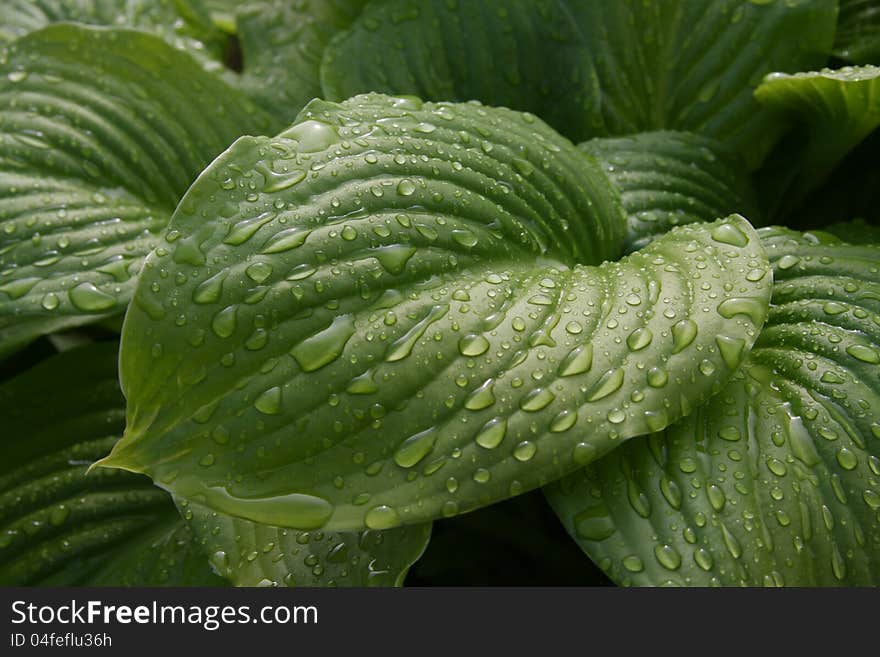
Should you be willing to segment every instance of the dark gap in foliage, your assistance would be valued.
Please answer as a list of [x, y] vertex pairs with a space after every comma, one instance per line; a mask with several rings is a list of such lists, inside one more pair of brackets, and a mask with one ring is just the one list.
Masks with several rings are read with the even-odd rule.
[[26, 347], [15, 352], [0, 362], [0, 383], [4, 382], [11, 379], [37, 364], [43, 360], [57, 353], [57, 351], [48, 338], [42, 337]]
[[224, 65], [231, 70], [237, 73], [243, 72], [243, 54], [240, 41], [236, 34], [228, 34], [224, 55]]
[[606, 575], [586, 557], [567, 533], [539, 491], [534, 491], [453, 519], [435, 521], [430, 543], [424, 555], [412, 568], [405, 582], [406, 586], [609, 586], [613, 585]]

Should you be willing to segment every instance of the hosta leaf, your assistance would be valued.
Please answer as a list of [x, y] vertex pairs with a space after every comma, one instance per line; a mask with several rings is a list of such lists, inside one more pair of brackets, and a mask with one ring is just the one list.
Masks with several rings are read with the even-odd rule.
[[710, 402], [667, 430], [630, 442], [597, 463], [549, 488], [549, 496], [564, 523], [585, 551], [618, 582], [627, 584], [750, 585], [876, 585], [880, 579], [880, 266], [880, 246], [849, 246], [826, 235], [771, 229], [761, 232], [776, 275], [770, 315], [757, 343], [736, 378]]
[[857, 219], [849, 222], [841, 222], [828, 225], [823, 229], [826, 231], [845, 241], [855, 244], [862, 244], [867, 243], [880, 244], [880, 225], [871, 224], [862, 219]]
[[208, 555], [215, 570], [237, 586], [351, 586], [366, 587], [401, 586], [410, 567], [423, 553], [431, 536], [431, 523], [426, 523], [380, 531], [369, 530], [348, 533], [296, 531], [253, 522], [213, 511], [203, 506], [181, 501], [181, 511]]
[[470, 104], [423, 104], [414, 100], [365, 95], [339, 105], [315, 101], [295, 125], [275, 138], [242, 138], [209, 168], [189, 191], [172, 221], [170, 237], [149, 258], [123, 329], [121, 374], [128, 405], [126, 436], [103, 464], [144, 472], [181, 497], [254, 521], [303, 529], [383, 529], [465, 511], [546, 483], [634, 435], [667, 425], [720, 386], [746, 353], [766, 313], [770, 284], [765, 255], [749, 224], [739, 216], [707, 225], [680, 227], [619, 263], [587, 266], [618, 256], [625, 223], [612, 186], [594, 161], [532, 116]]
[[830, 51], [835, 28], [836, 2], [829, 0], [793, 0], [786, 2], [675, 0], [655, 3], [641, 0], [522, 0], [499, 2], [382, 0], [370, 3], [348, 31], [335, 38], [325, 53], [322, 71], [324, 95], [334, 100], [369, 91], [416, 95], [433, 100], [478, 100], [536, 113], [573, 140], [673, 128], [700, 133], [736, 146], [756, 165], [773, 139], [769, 118], [759, 112], [751, 92], [764, 74], [777, 70], [797, 71], [822, 65]]
[[623, 205], [627, 215], [627, 250], [637, 250], [674, 226], [701, 221], [709, 221], [736, 212], [744, 214], [754, 223], [758, 219], [752, 186], [739, 159], [718, 142], [689, 133], [663, 131], [639, 134], [632, 137], [593, 139], [579, 146], [600, 161], [609, 177], [621, 192]]
[[209, 69], [219, 69], [224, 47], [217, 31], [212, 27], [206, 8], [200, 0], [0, 0], [3, 17], [3, 21], [0, 25], [0, 46], [30, 32], [36, 31], [56, 22], [73, 22], [92, 25], [139, 29], [158, 34], [170, 44], [195, 56]]
[[235, 22], [243, 56], [243, 70], [237, 82], [249, 96], [286, 125], [295, 119], [298, 113], [309, 100], [321, 96], [320, 67], [323, 52], [333, 35], [348, 27], [366, 4], [367, 0], [303, 0], [296, 2], [285, 0], [271, 0], [264, 2], [245, 2], [235, 12]]
[[0, 355], [44, 332], [121, 312], [126, 306], [144, 257], [156, 243], [155, 233], [163, 229], [182, 194], [205, 165], [243, 131], [264, 131], [271, 123], [254, 105], [198, 67], [195, 61], [151, 34], [56, 24], [15, 41], [0, 67]]
[[835, 38], [834, 51], [836, 55], [853, 63], [860, 64], [880, 64], [880, 2], [876, 0], [841, 0], [837, 30]]
[[864, 66], [789, 75], [771, 74], [756, 91], [755, 96], [763, 105], [799, 123], [801, 128], [784, 142], [768, 162], [762, 175], [762, 195], [772, 214], [778, 215], [795, 208], [808, 192], [820, 184], [846, 155], [880, 125], [880, 67]]
[[4, 419], [3, 460], [0, 469], [0, 585], [198, 585], [219, 584], [167, 494], [153, 486], [147, 478], [117, 471], [99, 470], [86, 476], [89, 464], [107, 453], [123, 429], [124, 404], [116, 378], [116, 344], [98, 343], [56, 356], [0, 385], [0, 416]]

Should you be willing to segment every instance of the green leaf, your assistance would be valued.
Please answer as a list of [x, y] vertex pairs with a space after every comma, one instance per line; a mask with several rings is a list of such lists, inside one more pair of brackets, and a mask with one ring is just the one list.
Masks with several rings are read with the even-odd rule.
[[823, 182], [843, 158], [880, 125], [880, 67], [864, 66], [795, 74], [771, 74], [755, 92], [756, 98], [765, 106], [799, 125], [799, 129], [781, 144], [760, 175], [762, 196], [771, 216], [779, 216], [796, 208], [809, 192]]
[[0, 385], [0, 415], [4, 420], [3, 459], [0, 469], [0, 585], [216, 585], [223, 583], [212, 572], [166, 493], [154, 487], [148, 479], [119, 471], [101, 470], [85, 475], [90, 463], [106, 454], [123, 430], [124, 404], [116, 378], [116, 343], [98, 343], [55, 356]]
[[834, 50], [835, 55], [856, 64], [880, 64], [880, 3], [876, 0], [841, 0]]
[[339, 533], [316, 531], [298, 531], [260, 524], [213, 511], [203, 506], [179, 501], [182, 513], [210, 558], [215, 570], [237, 586], [339, 586], [376, 587], [401, 586], [410, 567], [424, 552], [431, 536], [431, 523], [425, 523], [382, 531], [366, 530], [362, 532]]
[[3, 22], [0, 26], [0, 47], [31, 32], [39, 30], [53, 23], [72, 22], [98, 26], [138, 29], [154, 33], [162, 37], [170, 44], [195, 56], [209, 69], [219, 69], [223, 51], [219, 33], [212, 27], [207, 11], [201, 0], [2, 0]]
[[362, 10], [368, 0], [310, 0], [295, 3], [288, 0], [271, 0], [264, 2], [247, 2], [235, 11], [236, 32], [241, 45], [244, 67], [236, 82], [255, 101], [286, 125], [292, 121], [307, 102], [321, 95], [320, 76], [320, 63], [325, 48], [334, 35], [347, 27]]
[[770, 229], [761, 232], [776, 278], [768, 321], [744, 366], [732, 382], [706, 405], [667, 430], [628, 443], [595, 464], [549, 488], [547, 493], [566, 527], [583, 549], [619, 583], [640, 585], [673, 583], [692, 585], [876, 585], [880, 580], [880, 335], [880, 246], [850, 246], [826, 234]]
[[741, 161], [720, 143], [689, 133], [663, 131], [639, 134], [632, 137], [590, 140], [579, 146], [599, 160], [609, 178], [620, 191], [623, 205], [627, 215], [627, 250], [632, 251], [643, 247], [655, 237], [666, 232], [673, 226], [702, 221], [710, 221], [735, 212], [742, 213], [756, 224], [758, 218], [754, 191]]
[[148, 259], [123, 329], [121, 376], [128, 404], [126, 435], [103, 464], [144, 472], [176, 495], [252, 521], [307, 530], [384, 529], [466, 511], [547, 483], [631, 437], [672, 422], [718, 388], [744, 357], [764, 319], [771, 285], [764, 253], [750, 225], [742, 217], [676, 229], [620, 262], [589, 266], [618, 256], [625, 222], [612, 186], [594, 161], [532, 116], [473, 104], [429, 103], [372, 95], [337, 104], [314, 102], [295, 125], [275, 138], [242, 138], [199, 177], [171, 221], [171, 236]]
[[648, 3], [641, 0], [524, 0], [493, 2], [383, 0], [370, 3], [348, 31], [337, 36], [325, 52], [322, 70], [324, 96], [334, 100], [369, 91], [416, 95], [433, 100], [477, 100], [535, 113], [573, 140], [667, 129], [690, 131], [720, 140], [745, 153], [751, 166], [759, 163], [775, 136], [775, 123], [759, 110], [751, 94], [762, 76], [772, 71], [799, 71], [823, 65], [833, 42], [837, 3], [831, 0], [793, 0], [786, 2], [675, 0]]
[[157, 244], [156, 234], [165, 227], [180, 197], [204, 166], [243, 131], [263, 131], [272, 122], [241, 95], [199, 68], [195, 61], [152, 35], [131, 31], [56, 25], [28, 34], [12, 44], [0, 68], [0, 355], [39, 335], [124, 311], [145, 255]]
[[858, 219], [847, 222], [840, 222], [828, 225], [823, 230], [830, 233], [835, 236], [844, 241], [856, 244], [872, 243], [873, 244], [880, 244], [880, 225], [871, 224], [862, 219]]

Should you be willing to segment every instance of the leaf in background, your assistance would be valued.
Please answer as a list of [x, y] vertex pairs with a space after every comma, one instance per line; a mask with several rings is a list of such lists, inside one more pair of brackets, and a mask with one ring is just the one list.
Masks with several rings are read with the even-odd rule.
[[631, 441], [605, 458], [548, 489], [549, 497], [572, 537], [616, 581], [623, 584], [750, 585], [878, 585], [880, 577], [880, 246], [848, 246], [827, 235], [768, 229], [760, 232], [774, 267], [775, 282], [769, 319], [737, 378], [707, 404], [663, 432]]
[[368, 0], [301, 0], [295, 3], [288, 0], [271, 0], [264, 2], [245, 2], [235, 12], [236, 29], [243, 56], [243, 70], [240, 76], [229, 75], [228, 79], [239, 86], [256, 102], [285, 125], [293, 121], [306, 103], [314, 98], [321, 96], [320, 65], [324, 50], [333, 35], [349, 26], [365, 5]]
[[800, 125], [789, 137], [781, 142], [758, 176], [760, 192], [769, 217], [777, 218], [797, 209], [808, 193], [822, 183], [849, 152], [873, 132], [880, 123], [880, 67], [864, 66], [793, 74], [773, 74], [767, 77], [754, 94], [764, 106]]
[[663, 131], [638, 134], [632, 137], [592, 139], [579, 147], [597, 159], [620, 192], [627, 219], [626, 250], [632, 251], [642, 248], [654, 238], [668, 231], [673, 226], [702, 221], [709, 221], [737, 212], [749, 217], [751, 223], [759, 223], [754, 191], [741, 161], [720, 143], [689, 133]]
[[169, 44], [198, 58], [206, 69], [215, 70], [221, 68], [220, 62], [223, 56], [223, 45], [220, 35], [211, 24], [207, 10], [201, 0], [2, 0], [3, 21], [0, 25], [0, 46], [6, 45], [16, 39], [53, 23], [70, 22], [99, 26], [136, 29], [154, 33], [165, 39]]
[[784, 2], [677, 0], [650, 3], [643, 0], [521, 0], [497, 2], [382, 0], [370, 3], [348, 31], [338, 35], [327, 49], [322, 66], [323, 96], [336, 101], [366, 91], [416, 95], [432, 100], [476, 100], [535, 113], [576, 142], [592, 137], [668, 129], [689, 131], [718, 139], [744, 153], [751, 167], [759, 163], [772, 143], [777, 127], [751, 97], [762, 76], [772, 71], [799, 71], [824, 65], [833, 43], [837, 4], [832, 0], [791, 0]]
[[839, 222], [825, 226], [823, 230], [835, 236], [844, 241], [856, 244], [863, 244], [867, 243], [876, 244], [880, 244], [880, 225], [870, 224], [861, 218], [847, 222]]
[[589, 266], [618, 256], [625, 222], [612, 186], [596, 163], [531, 115], [471, 104], [437, 104], [373, 95], [338, 104], [314, 102], [295, 125], [275, 138], [243, 138], [211, 165], [188, 192], [170, 225], [170, 236], [149, 258], [123, 329], [121, 374], [128, 405], [126, 436], [103, 464], [145, 472], [176, 495], [249, 520], [301, 529], [383, 529], [463, 512], [547, 483], [635, 435], [666, 426], [720, 387], [747, 352], [765, 316], [770, 290], [768, 262], [750, 224], [740, 217], [676, 229], [620, 262]]
[[856, 64], [880, 64], [880, 2], [876, 0], [840, 0], [840, 10], [834, 48], [834, 54], [843, 59]]
[[430, 539], [432, 524], [426, 523], [380, 531], [369, 530], [347, 533], [297, 531], [257, 523], [212, 511], [206, 507], [180, 500], [180, 510], [217, 571], [237, 586], [317, 586], [378, 587], [401, 586], [410, 567], [423, 553]]
[[108, 452], [123, 430], [124, 404], [116, 378], [117, 344], [98, 343], [55, 356], [18, 376], [0, 384], [0, 415], [3, 419], [3, 460], [0, 466], [0, 585], [219, 585], [223, 582], [213, 574], [167, 494], [153, 486], [147, 478], [119, 471], [99, 470], [86, 476], [88, 465]]
[[163, 229], [181, 196], [204, 166], [242, 132], [267, 130], [272, 122], [241, 95], [199, 68], [195, 61], [152, 35], [131, 31], [56, 25], [26, 35], [11, 45], [0, 67], [0, 356], [41, 334], [124, 311], [144, 258], [157, 242], [156, 234]]

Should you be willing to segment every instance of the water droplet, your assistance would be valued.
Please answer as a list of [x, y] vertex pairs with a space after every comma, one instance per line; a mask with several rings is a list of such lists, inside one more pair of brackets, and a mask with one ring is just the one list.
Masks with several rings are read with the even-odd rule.
[[657, 544], [654, 548], [654, 553], [657, 560], [660, 565], [669, 570], [677, 570], [681, 565], [681, 556], [671, 545], [665, 544]]
[[355, 332], [354, 320], [351, 315], [336, 316], [328, 328], [304, 340], [290, 350], [290, 354], [305, 372], [315, 371], [335, 361], [342, 353], [346, 344]]
[[687, 347], [693, 342], [697, 335], [698, 329], [697, 325], [693, 320], [687, 319], [683, 319], [672, 326], [673, 346], [672, 353], [677, 354]]
[[280, 413], [281, 409], [282, 392], [280, 386], [275, 386], [265, 391], [255, 400], [254, 405], [257, 410], [266, 415], [275, 415]]
[[731, 369], [736, 369], [742, 361], [743, 354], [745, 349], [746, 343], [744, 339], [718, 335], [715, 339], [716, 345], [718, 346], [719, 352], [725, 364]]
[[305, 171], [299, 169], [283, 174], [273, 174], [271, 180], [262, 190], [267, 193], [276, 193], [290, 188], [305, 179], [306, 175]]
[[555, 398], [554, 393], [548, 389], [539, 388], [532, 391], [523, 397], [520, 402], [520, 409], [530, 412], [535, 412], [541, 410], [551, 403]]
[[483, 468], [478, 468], [473, 474], [472, 479], [477, 483], [488, 483], [491, 478], [491, 473], [487, 469]]
[[760, 299], [748, 297], [733, 297], [722, 302], [718, 305], [717, 310], [721, 316], [728, 320], [739, 314], [743, 314], [747, 316], [755, 326], [759, 326], [764, 320], [767, 308], [766, 302]]
[[381, 247], [372, 250], [371, 253], [388, 272], [395, 275], [402, 273], [411, 257], [415, 254], [416, 248], [411, 246], [403, 245], [390, 245]]
[[837, 461], [840, 466], [846, 470], [854, 470], [858, 465], [858, 458], [856, 454], [844, 446], [843, 448], [839, 449], [836, 456]]
[[478, 238], [476, 234], [469, 230], [461, 229], [456, 229], [451, 232], [452, 240], [458, 244], [467, 248], [472, 248], [478, 244]]
[[297, 150], [301, 153], [313, 153], [323, 151], [327, 149], [339, 140], [336, 130], [328, 124], [313, 120], [307, 120], [293, 126], [279, 135], [279, 137], [298, 141]]
[[656, 388], [662, 388], [668, 383], [668, 374], [665, 369], [658, 367], [651, 367], [647, 373], [647, 381], [650, 386]]
[[376, 530], [381, 530], [393, 528], [398, 526], [402, 523], [399, 515], [395, 509], [386, 505], [380, 505], [369, 510], [366, 515], [364, 521], [368, 528]]
[[513, 454], [516, 459], [521, 462], [526, 462], [532, 459], [535, 455], [537, 451], [537, 447], [534, 442], [526, 441], [521, 441], [515, 448]]
[[838, 302], [830, 301], [823, 304], [823, 311], [829, 315], [834, 316], [845, 313], [848, 307]]
[[475, 439], [478, 445], [487, 449], [493, 449], [499, 446], [505, 437], [507, 429], [507, 419], [498, 417], [492, 419], [485, 423]]
[[711, 238], [717, 242], [726, 244], [737, 247], [744, 247], [748, 245], [749, 241], [749, 237], [744, 233], [735, 225], [731, 223], [725, 223], [718, 226], [711, 231]]
[[572, 459], [574, 463], [581, 466], [586, 465], [592, 462], [597, 458], [598, 452], [595, 446], [585, 442], [581, 442], [576, 444], [572, 451]]
[[709, 484], [706, 489], [706, 493], [710, 503], [716, 512], [720, 512], [724, 507], [726, 503], [726, 497], [722, 489], [718, 486], [714, 484]]
[[108, 310], [116, 306], [117, 302], [116, 298], [100, 290], [92, 283], [87, 282], [77, 285], [68, 292], [71, 303], [80, 310], [92, 312]]
[[705, 571], [710, 571], [714, 564], [714, 562], [710, 552], [700, 547], [699, 549], [695, 550], [693, 555], [695, 563], [702, 569]]
[[218, 312], [214, 317], [212, 321], [212, 330], [219, 338], [229, 338], [235, 331], [237, 322], [236, 319], [237, 306], [233, 305], [225, 308]]
[[627, 346], [632, 351], [638, 351], [647, 347], [651, 342], [653, 338], [653, 333], [648, 327], [635, 329], [627, 338]]
[[563, 377], [571, 376], [581, 374], [589, 371], [592, 365], [593, 355], [593, 348], [592, 344], [585, 344], [571, 351], [561, 363], [560, 368], [559, 375]]
[[401, 467], [408, 468], [413, 467], [424, 459], [432, 450], [437, 438], [437, 429], [433, 427], [409, 437], [401, 444], [395, 452], [393, 458], [396, 464]]
[[219, 301], [222, 291], [223, 284], [228, 274], [228, 270], [224, 270], [207, 279], [197, 286], [193, 293], [193, 301], [198, 304], [210, 304]]
[[608, 509], [604, 504], [600, 503], [577, 514], [574, 518], [574, 526], [576, 534], [583, 539], [593, 541], [600, 541], [606, 539], [616, 531]]
[[634, 555], [628, 555], [622, 559], [622, 564], [627, 571], [635, 573], [642, 572], [644, 568], [643, 562], [638, 556]]
[[466, 409], [474, 411], [482, 410], [491, 406], [495, 403], [495, 399], [493, 389], [494, 383], [493, 379], [489, 379], [471, 393], [468, 397], [464, 405]]
[[622, 385], [624, 381], [624, 372], [622, 368], [617, 368], [606, 372], [600, 379], [587, 399], [590, 402], [598, 401], [616, 392]]
[[260, 284], [266, 281], [271, 276], [273, 269], [269, 263], [265, 262], [255, 262], [247, 267], [245, 272], [248, 277], [256, 283]]
[[469, 334], [459, 339], [459, 350], [462, 355], [472, 357], [480, 356], [488, 350], [490, 345], [488, 341], [483, 335], [475, 334]]
[[776, 262], [777, 267], [782, 270], [786, 270], [797, 265], [800, 261], [800, 257], [790, 254], [786, 254]]
[[61, 504], [52, 509], [49, 514], [49, 523], [54, 526], [60, 526], [65, 522], [70, 515], [71, 510], [69, 506]]
[[551, 422], [550, 427], [550, 432], [559, 433], [567, 431], [575, 425], [578, 418], [578, 414], [576, 410], [565, 410], [556, 415]]
[[266, 241], [261, 251], [262, 254], [268, 254], [279, 253], [294, 249], [303, 245], [310, 234], [312, 230], [295, 227], [278, 232]]
[[229, 232], [223, 242], [225, 244], [238, 246], [242, 244], [248, 240], [263, 226], [276, 217], [275, 213], [271, 212], [266, 212], [257, 216], [239, 221], [231, 226]]
[[389, 346], [385, 356], [386, 361], [391, 362], [395, 362], [403, 359], [409, 356], [415, 345], [425, 332], [430, 325], [444, 316], [448, 311], [448, 306], [444, 305], [436, 305], [431, 308], [426, 316], [411, 328], [402, 336]]
[[407, 179], [402, 179], [398, 184], [396, 189], [398, 194], [402, 196], [411, 196], [416, 190], [416, 186], [411, 180]]
[[880, 363], [880, 354], [874, 349], [865, 345], [855, 344], [847, 347], [846, 352], [851, 356], [863, 362], [871, 364], [876, 364]]
[[55, 293], [49, 292], [42, 297], [41, 303], [42, 307], [47, 310], [53, 310], [60, 305], [60, 299]]

